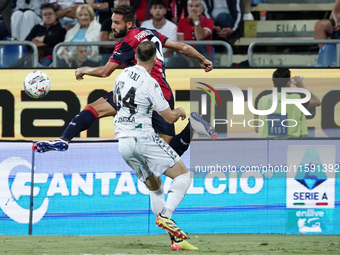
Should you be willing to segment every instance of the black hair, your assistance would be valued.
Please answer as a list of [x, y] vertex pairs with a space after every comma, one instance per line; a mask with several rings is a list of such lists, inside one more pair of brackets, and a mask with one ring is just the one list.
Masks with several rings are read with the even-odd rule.
[[166, 2], [163, 0], [153, 0], [151, 4], [151, 7], [155, 5], [162, 5], [165, 9], [166, 7]]
[[273, 74], [272, 79], [275, 87], [279, 88], [279, 90], [283, 87], [287, 87], [288, 82], [289, 82], [291, 77], [291, 73], [289, 69], [287, 68], [278, 68]]
[[156, 53], [156, 47], [154, 43], [150, 41], [142, 41], [138, 46], [136, 51], [137, 57], [137, 59], [141, 61], [142, 62], [147, 62], [153, 58], [151, 57], [154, 57]]
[[132, 22], [134, 26], [136, 22], [136, 15], [135, 11], [133, 7], [128, 5], [122, 5], [115, 8], [111, 11], [115, 14], [119, 14], [123, 16], [123, 20], [125, 23], [130, 22]]
[[54, 12], [55, 14], [57, 11], [56, 5], [49, 3], [45, 3], [40, 6], [40, 10], [42, 11], [47, 8], [51, 8]]

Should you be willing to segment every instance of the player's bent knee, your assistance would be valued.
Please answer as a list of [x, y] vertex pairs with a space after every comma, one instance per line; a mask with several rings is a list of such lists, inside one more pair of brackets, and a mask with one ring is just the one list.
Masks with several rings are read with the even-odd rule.
[[162, 186], [162, 182], [160, 177], [156, 177], [155, 175], [152, 175], [148, 177], [144, 183], [148, 188], [151, 191], [155, 191], [160, 190], [158, 189]]
[[97, 113], [99, 118], [110, 116], [114, 116], [118, 113], [117, 112], [105, 99], [101, 97], [102, 98], [100, 98], [94, 102], [88, 105], [89, 106], [93, 107]]
[[92, 113], [97, 120], [98, 118], [98, 114], [96, 110], [94, 109], [95, 108], [89, 105], [88, 105], [82, 110], [84, 111], [88, 111]]
[[192, 182], [192, 178], [190, 172], [188, 172], [186, 173], [178, 176], [174, 179], [176, 180], [180, 179], [182, 184], [183, 189], [185, 190], [189, 189], [190, 186]]
[[172, 167], [167, 169], [164, 173], [167, 176], [172, 179], [174, 179], [179, 176], [190, 172], [188, 170], [187, 168], [183, 162], [184, 161], [180, 160]]

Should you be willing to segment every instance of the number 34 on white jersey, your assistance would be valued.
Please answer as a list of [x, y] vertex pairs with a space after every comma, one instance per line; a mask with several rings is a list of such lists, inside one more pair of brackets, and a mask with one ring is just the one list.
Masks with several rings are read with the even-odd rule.
[[158, 111], [162, 111], [168, 108], [169, 104], [164, 98], [163, 94], [159, 85], [156, 80], [151, 77], [144, 67], [136, 65], [132, 67], [127, 68], [116, 78], [113, 92], [116, 98], [117, 109], [117, 113], [114, 119], [115, 133], [116, 138], [125, 137], [135, 137], [146, 136], [147, 133], [154, 132], [151, 119], [152, 117], [152, 110], [154, 106]]

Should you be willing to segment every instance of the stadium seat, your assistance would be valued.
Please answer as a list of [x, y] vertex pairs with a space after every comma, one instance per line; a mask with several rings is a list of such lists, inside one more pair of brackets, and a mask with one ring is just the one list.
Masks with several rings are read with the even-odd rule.
[[27, 47], [23, 45], [6, 45], [0, 48], [0, 67], [8, 67], [16, 60], [23, 57], [24, 55], [27, 51]]
[[336, 61], [336, 45], [334, 44], [326, 44], [320, 48], [318, 57], [316, 67], [329, 67], [333, 65]]

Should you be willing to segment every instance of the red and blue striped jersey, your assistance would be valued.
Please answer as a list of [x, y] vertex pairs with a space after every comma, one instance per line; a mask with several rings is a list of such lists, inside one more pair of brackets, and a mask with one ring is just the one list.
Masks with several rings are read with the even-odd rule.
[[165, 98], [165, 99], [169, 100], [171, 96], [171, 90], [168, 84], [165, 79], [165, 70], [164, 59], [162, 49], [168, 39], [167, 37], [161, 34], [155, 30], [143, 28], [134, 27], [129, 30], [126, 36], [120, 39], [116, 44], [113, 53], [108, 61], [117, 63], [125, 67], [136, 65], [137, 62], [135, 58], [136, 50], [137, 47], [142, 41], [147, 40], [154, 42], [156, 46], [157, 50], [157, 60], [155, 66], [151, 72], [151, 77], [155, 79], [160, 85]]

